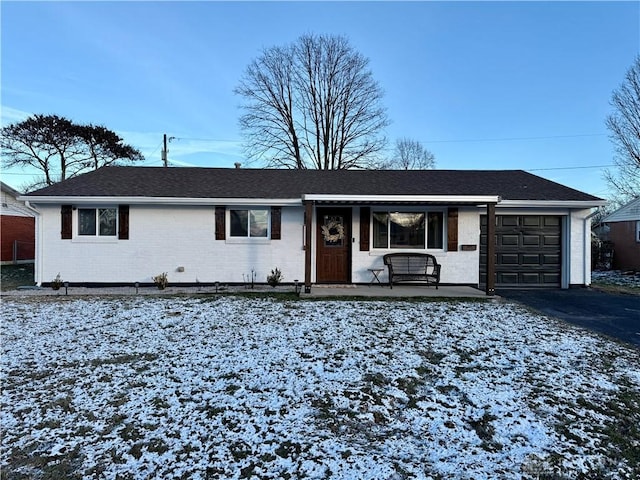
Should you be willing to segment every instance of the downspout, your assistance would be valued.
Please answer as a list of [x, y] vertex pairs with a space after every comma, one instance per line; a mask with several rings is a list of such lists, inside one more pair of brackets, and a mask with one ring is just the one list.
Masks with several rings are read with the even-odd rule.
[[25, 204], [26, 208], [34, 214], [35, 220], [35, 240], [34, 279], [37, 286], [41, 286], [42, 282], [42, 253], [43, 251], [42, 246], [41, 223], [41, 213], [26, 199]]
[[[589, 283], [587, 283], [587, 271], [591, 272], [591, 266], [587, 260], [587, 252], [591, 252], [591, 229], [590, 224], [587, 231], [587, 224], [599, 211], [601, 207], [596, 207], [596, 210], [586, 217], [585, 216], [583, 228], [584, 234], [584, 246], [585, 250], [584, 254], [583, 277], [583, 283], [585, 287], [589, 286], [591, 283], [590, 274], [589, 277]], [[591, 259], [591, 255], [588, 255], [589, 259]]]

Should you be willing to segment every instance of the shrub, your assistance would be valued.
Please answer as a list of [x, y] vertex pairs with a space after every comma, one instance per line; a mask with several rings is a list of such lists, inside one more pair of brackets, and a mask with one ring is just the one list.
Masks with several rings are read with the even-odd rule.
[[168, 273], [164, 272], [154, 277], [153, 276], [153, 280], [156, 285], [158, 289], [163, 290], [167, 287], [168, 283], [168, 279], [167, 274]]
[[271, 271], [271, 274], [267, 276], [267, 283], [270, 285], [275, 288], [284, 278], [281, 271], [276, 267], [275, 269]]
[[62, 287], [63, 283], [63, 281], [61, 278], [60, 273], [58, 273], [54, 280], [52, 280], [51, 284], [50, 284], [53, 290], [58, 290]]

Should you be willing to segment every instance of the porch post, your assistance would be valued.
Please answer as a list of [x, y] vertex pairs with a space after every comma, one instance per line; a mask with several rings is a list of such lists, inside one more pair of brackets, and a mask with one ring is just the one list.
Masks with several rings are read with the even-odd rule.
[[487, 280], [486, 283], [486, 295], [491, 296], [495, 295], [495, 225], [496, 221], [495, 210], [495, 203], [489, 203], [487, 206], [487, 246], [486, 269]]
[[311, 244], [312, 240], [312, 228], [313, 206], [313, 201], [304, 201], [305, 208], [304, 217], [305, 239], [305, 280], [304, 278], [305, 285], [304, 289], [305, 293], [310, 293], [311, 287], [311, 276], [312, 254], [312, 248]]

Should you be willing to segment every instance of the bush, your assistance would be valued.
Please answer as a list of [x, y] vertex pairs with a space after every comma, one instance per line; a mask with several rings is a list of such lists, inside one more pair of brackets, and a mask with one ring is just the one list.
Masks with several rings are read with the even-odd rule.
[[275, 269], [271, 271], [271, 274], [267, 276], [267, 283], [270, 285], [275, 288], [284, 278], [281, 271], [276, 267]]
[[158, 289], [163, 290], [167, 287], [168, 283], [168, 279], [167, 274], [168, 273], [164, 272], [154, 277], [153, 276], [153, 280], [156, 285]]
[[62, 287], [63, 283], [63, 281], [61, 278], [60, 273], [58, 273], [54, 280], [52, 280], [51, 284], [50, 284], [53, 290], [58, 290]]

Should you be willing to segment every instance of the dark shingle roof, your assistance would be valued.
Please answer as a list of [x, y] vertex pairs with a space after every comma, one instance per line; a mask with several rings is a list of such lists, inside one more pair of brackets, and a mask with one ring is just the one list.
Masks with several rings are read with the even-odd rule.
[[601, 199], [520, 170], [349, 170], [331, 171], [309, 170], [196, 168], [128, 167], [112, 167], [103, 168], [27, 194], [27, 196], [49, 196], [76, 197], [93, 196], [138, 197], [291, 199], [300, 198], [304, 194], [386, 195], [498, 195], [507, 200], [601, 201]]

